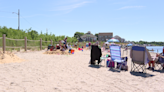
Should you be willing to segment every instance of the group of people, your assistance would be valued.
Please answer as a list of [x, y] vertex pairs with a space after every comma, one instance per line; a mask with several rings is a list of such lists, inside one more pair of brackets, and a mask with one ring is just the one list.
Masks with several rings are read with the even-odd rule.
[[[47, 50], [54, 51], [58, 50], [63, 51], [67, 50], [68, 48], [68, 50], [72, 49], [72, 48], [71, 44], [67, 43], [67, 38], [65, 38], [65, 39], [61, 41], [60, 39], [59, 44], [57, 44], [54, 46], [50, 44], [51, 45], [49, 45]], [[90, 43], [92, 42], [87, 43], [84, 45], [82, 45], [80, 46], [78, 42], [74, 43], [73, 46], [73, 47], [77, 49], [81, 47], [83, 49], [84, 48], [86, 47], [87, 48], [91, 49], [91, 45], [99, 45], [99, 44], [98, 40], [95, 44]]]
[[59, 41], [59, 44], [56, 44], [56, 46], [50, 45], [48, 47], [48, 51], [50, 49], [52, 51], [60, 50], [61, 51], [66, 51], [64, 50], [68, 49], [69, 46], [68, 45], [66, 40], [68, 39], [66, 37], [63, 41]]

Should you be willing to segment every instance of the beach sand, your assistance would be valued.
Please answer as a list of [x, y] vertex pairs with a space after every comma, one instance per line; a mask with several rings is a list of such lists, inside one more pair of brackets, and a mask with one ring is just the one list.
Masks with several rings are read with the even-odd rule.
[[[26, 60], [24, 62], [14, 63], [10, 63], [0, 64], [0, 92], [164, 92], [164, 87], [163, 89], [164, 83], [164, 73], [159, 71], [151, 72], [153, 71], [147, 70], [147, 74], [135, 73], [131, 73], [130, 70], [131, 61], [130, 56], [128, 60], [129, 71], [123, 71], [119, 72], [119, 70], [106, 68], [104, 62], [102, 62], [100, 67], [96, 65], [92, 66], [93, 65], [89, 65], [90, 57], [90, 51], [88, 50], [83, 50], [85, 51], [74, 52], [77, 54], [71, 55], [56, 55], [42, 54], [46, 51], [39, 51], [23, 53], [20, 52], [15, 54], [17, 56], [21, 59], [22, 59]], [[125, 52], [123, 56], [128, 56], [130, 54], [126, 55]], [[108, 52], [103, 52], [103, 54], [104, 54]]]
[[10, 52], [5, 51], [7, 52], [4, 54], [1, 52], [0, 53], [0, 64], [11, 63], [13, 63], [18, 62], [18, 63], [23, 61], [25, 60], [21, 59], [14, 54]]

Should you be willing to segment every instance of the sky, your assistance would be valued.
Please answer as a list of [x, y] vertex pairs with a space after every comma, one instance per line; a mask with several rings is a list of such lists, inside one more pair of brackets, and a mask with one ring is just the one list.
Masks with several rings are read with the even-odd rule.
[[18, 29], [18, 15], [15, 13], [18, 13], [18, 9], [20, 9], [20, 29], [25, 30], [31, 28], [39, 33], [46, 33], [46, 28], [49, 34], [51, 33], [57, 35], [55, 36], [64, 35], [69, 36], [73, 36], [76, 31], [85, 33], [89, 31], [93, 34], [97, 33], [108, 32], [113, 32], [113, 36], [117, 35], [123, 38], [127, 41], [139, 41], [141, 40], [150, 42], [151, 41], [164, 41], [164, 0], [0, 0], [0, 25], [1, 27], [5, 26], [11, 28]]

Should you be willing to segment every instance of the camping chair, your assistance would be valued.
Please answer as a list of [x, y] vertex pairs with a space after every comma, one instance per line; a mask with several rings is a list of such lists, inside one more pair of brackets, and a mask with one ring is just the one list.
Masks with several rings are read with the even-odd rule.
[[91, 45], [91, 49], [92, 47], [91, 52], [91, 59], [90, 63], [93, 64], [95, 64], [95, 60], [98, 60], [98, 65], [100, 62], [100, 58], [102, 55], [101, 49], [97, 46], [95, 45]]
[[[160, 57], [159, 57], [158, 61], [155, 63], [157, 67], [161, 70], [163, 67], [164, 62], [164, 58]], [[164, 56], [164, 55], [163, 54], [163, 56]]]
[[110, 51], [111, 59], [108, 63], [107, 66], [109, 66], [110, 62], [113, 61], [121, 64], [119, 68], [120, 71], [123, 64], [126, 64], [125, 60], [121, 58], [121, 47], [117, 45], [111, 45], [110, 47]]
[[[140, 72], [141, 71], [142, 73], [146, 72], [146, 66], [149, 61], [152, 61], [148, 59], [148, 54], [150, 58], [151, 57], [149, 52], [147, 51], [146, 47], [142, 46], [132, 46], [130, 53], [130, 56], [132, 60], [131, 67], [131, 71], [133, 71], [137, 70], [137, 72]], [[139, 66], [136, 65], [137, 63], [138, 65]]]

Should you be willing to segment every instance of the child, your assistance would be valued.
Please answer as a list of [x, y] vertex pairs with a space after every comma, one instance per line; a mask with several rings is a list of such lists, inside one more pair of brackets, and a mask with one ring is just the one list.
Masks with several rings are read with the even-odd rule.
[[61, 46], [61, 50], [59, 51], [65, 51], [64, 46]]
[[58, 43], [56, 46], [56, 49], [60, 49], [60, 47]]

